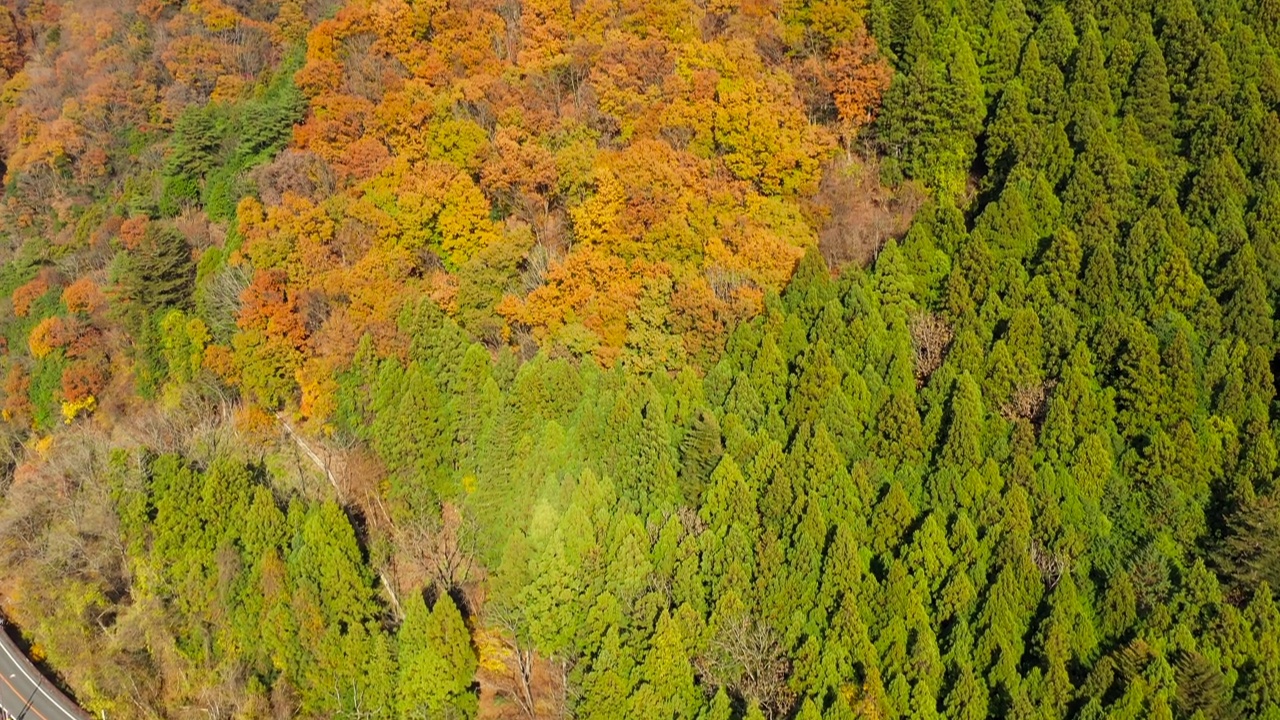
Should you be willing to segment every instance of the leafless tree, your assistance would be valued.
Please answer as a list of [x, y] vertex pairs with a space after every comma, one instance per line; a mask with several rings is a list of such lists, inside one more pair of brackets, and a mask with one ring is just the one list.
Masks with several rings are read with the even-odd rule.
[[488, 620], [501, 631], [501, 639], [513, 656], [514, 666], [509, 668], [511, 672], [502, 674], [496, 678], [497, 691], [514, 701], [524, 715], [531, 719], [537, 718], [537, 705], [534, 689], [535, 653], [531, 640], [527, 637], [526, 624], [522, 615], [523, 609], [493, 605], [488, 608]]
[[224, 268], [209, 279], [203, 290], [203, 304], [212, 329], [216, 333], [229, 334], [235, 330], [235, 321], [240, 311], [242, 294], [249, 284], [250, 280], [248, 272], [243, 266], [235, 265]]
[[1049, 394], [1056, 384], [1056, 379], [1043, 382], [1019, 386], [1015, 391], [1010, 401], [1002, 405], [1000, 412], [1004, 418], [1011, 421], [1018, 418], [1030, 420], [1035, 424], [1042, 420], [1047, 407]]
[[866, 266], [873, 262], [887, 241], [904, 235], [925, 197], [921, 188], [910, 182], [891, 189], [881, 184], [878, 165], [872, 152], [865, 158], [852, 158], [843, 154], [825, 166], [815, 203], [826, 212], [819, 233], [819, 248], [829, 265], [836, 267], [849, 263]]
[[1039, 542], [1033, 540], [1030, 546], [1030, 557], [1034, 565], [1040, 570], [1042, 578], [1049, 588], [1053, 588], [1068, 570], [1069, 566], [1068, 558], [1051, 552], [1042, 547]]
[[353, 682], [348, 689], [341, 688], [335, 681], [334, 690], [334, 697], [337, 705], [342, 708], [336, 716], [353, 720], [366, 720], [370, 718], [380, 717], [384, 712], [384, 708], [380, 706], [372, 706], [368, 704], [365, 691], [358, 683]]
[[697, 666], [704, 679], [709, 685], [726, 687], [742, 700], [754, 700], [773, 716], [778, 716], [790, 706], [791, 692], [786, 683], [790, 669], [785, 650], [777, 633], [767, 624], [743, 614], [725, 620], [717, 627], [707, 652], [697, 660]]
[[505, 59], [514, 62], [518, 56], [521, 44], [522, 34], [521, 29], [522, 25], [523, 3], [519, 0], [503, 0], [497, 7], [498, 14], [504, 22], [506, 32], [503, 45], [496, 48]]
[[370, 225], [358, 219], [347, 218], [338, 226], [333, 243], [334, 249], [342, 263], [349, 265], [357, 262], [365, 255], [372, 246], [376, 235], [375, 229]]
[[345, 39], [343, 45], [345, 51], [344, 74], [344, 83], [347, 94], [364, 98], [373, 102], [380, 101], [390, 83], [408, 76], [408, 71], [398, 59], [380, 50], [377, 45], [378, 37], [374, 32], [353, 35]]
[[253, 177], [257, 185], [263, 201], [268, 206], [279, 205], [283, 200], [284, 193], [289, 192], [314, 201], [332, 195], [337, 183], [329, 164], [313, 152], [287, 149], [272, 161], [253, 172]]
[[257, 76], [261, 71], [276, 61], [278, 54], [273, 47], [270, 35], [260, 27], [249, 23], [237, 23], [233, 29], [226, 31], [225, 40], [237, 49], [232, 58], [236, 69], [243, 75], [251, 77]]
[[459, 587], [467, 581], [470, 576], [478, 537], [478, 527], [474, 519], [466, 516], [457, 505], [447, 502], [442, 505], [440, 517], [420, 520], [396, 529], [397, 545], [419, 561], [427, 577], [445, 592]]
[[742, 273], [717, 265], [712, 265], [706, 269], [706, 278], [713, 292], [720, 301], [728, 301], [733, 298], [737, 290], [743, 287], [750, 287], [755, 284]]
[[272, 685], [270, 701], [273, 717], [277, 720], [288, 720], [296, 715], [299, 702], [296, 690], [287, 678], [281, 677]]
[[197, 698], [206, 717], [212, 720], [222, 720], [231, 718], [238, 714], [246, 694], [244, 668], [237, 663], [229, 663], [221, 669], [219, 680], [216, 684], [209, 684], [202, 687]]
[[934, 313], [919, 313], [911, 318], [910, 330], [915, 358], [915, 370], [917, 382], [922, 384], [941, 366], [954, 337], [954, 330], [942, 317]]
[[173, 220], [174, 227], [187, 241], [194, 248], [201, 251], [215, 245], [219, 245], [225, 240], [225, 230], [210, 223], [207, 217], [203, 212], [193, 209], [187, 209], [178, 217]]
[[6, 495], [6, 501], [0, 516], [0, 557], [8, 567], [16, 567], [26, 561], [41, 556], [46, 540], [46, 532], [53, 520], [54, 500], [47, 491], [34, 482], [14, 483]]

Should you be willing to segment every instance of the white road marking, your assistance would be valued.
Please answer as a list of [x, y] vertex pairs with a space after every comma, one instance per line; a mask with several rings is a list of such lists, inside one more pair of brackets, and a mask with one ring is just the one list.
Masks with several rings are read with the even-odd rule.
[[37, 690], [67, 717], [78, 718], [78, 716], [73, 714], [65, 709], [59, 702], [45, 691], [43, 683], [34, 679], [28, 674], [23, 666], [21, 661], [17, 660], [9, 650], [7, 646], [7, 638], [0, 641], [0, 648], [4, 653], [15, 665], [18, 670], [29, 681], [36, 686]]

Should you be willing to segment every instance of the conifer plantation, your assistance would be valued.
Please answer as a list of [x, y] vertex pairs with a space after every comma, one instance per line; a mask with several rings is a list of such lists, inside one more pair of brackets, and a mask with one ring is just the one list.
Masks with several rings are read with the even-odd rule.
[[2, 0], [0, 21], [0, 608], [40, 668], [92, 716], [144, 720], [472, 720], [1280, 720], [1280, 407], [1276, 395], [1280, 291], [1280, 1], [1260, 0]]

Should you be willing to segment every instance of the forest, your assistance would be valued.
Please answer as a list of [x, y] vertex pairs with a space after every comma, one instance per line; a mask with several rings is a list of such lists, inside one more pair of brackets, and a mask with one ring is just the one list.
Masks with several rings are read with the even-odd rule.
[[94, 717], [183, 720], [563, 720], [1280, 720], [1280, 400], [1280, 325], [1280, 31], [1279, 0], [3, 0], [0, 33], [0, 607], [42, 669]]

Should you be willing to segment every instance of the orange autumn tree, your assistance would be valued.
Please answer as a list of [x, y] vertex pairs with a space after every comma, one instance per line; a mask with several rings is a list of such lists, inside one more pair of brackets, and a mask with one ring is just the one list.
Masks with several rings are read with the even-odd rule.
[[106, 386], [108, 377], [104, 367], [96, 363], [84, 361], [76, 361], [67, 366], [60, 379], [60, 387], [62, 398], [61, 412], [65, 422], [69, 424], [85, 413], [93, 412], [97, 405], [98, 396]]
[[19, 26], [19, 21], [11, 10], [7, 8], [0, 8], [0, 79], [6, 80], [20, 71], [25, 60], [24, 42], [22, 36], [22, 30]]
[[415, 254], [431, 250], [451, 268], [457, 268], [497, 239], [497, 230], [490, 218], [490, 204], [470, 176], [448, 162], [428, 162], [412, 164], [397, 160], [364, 185], [365, 194], [350, 211], [378, 230], [379, 245]]
[[70, 312], [77, 313], [93, 314], [107, 308], [107, 298], [91, 277], [84, 276], [67, 286], [63, 291], [62, 300]]
[[[246, 264], [255, 276], [230, 349], [236, 368], [228, 369], [220, 348], [210, 351], [225, 375], [253, 385], [252, 374], [273, 379], [248, 393], [274, 405], [300, 398], [309, 417], [330, 413], [332, 388], [323, 378], [348, 366], [358, 338], [369, 334], [383, 355], [405, 346], [394, 319], [407, 302], [431, 297], [467, 329], [496, 343], [528, 336], [544, 346], [655, 369], [693, 355], [701, 365], [713, 358], [733, 324], [758, 312], [765, 294], [783, 288], [806, 250], [816, 246], [819, 216], [811, 202], [827, 159], [872, 118], [888, 76], [855, 2], [775, 6], [760, 2], [626, 2], [539, 0], [515, 4], [444, 0], [350, 0], [306, 31], [305, 60], [293, 80], [306, 98], [307, 112], [294, 129], [291, 151], [263, 175], [264, 191], [239, 203], [237, 218], [242, 245], [229, 261]], [[205, 0], [186, 12], [199, 37], [231, 21], [230, 3]], [[271, 330], [258, 306], [275, 308], [286, 317], [308, 317], [300, 333]], [[296, 3], [273, 27], [274, 36], [298, 32]], [[811, 93], [825, 93], [828, 115], [811, 113]], [[784, 53], [757, 43], [760, 36], [784, 43]], [[812, 60], [819, 70], [801, 79], [801, 65]], [[814, 30], [804, 37], [788, 34], [797, 23]]]
[[233, 340], [233, 352], [242, 388], [266, 407], [277, 407], [293, 399], [296, 388], [295, 372], [302, 366], [308, 334], [298, 309], [296, 297], [289, 291], [286, 274], [281, 270], [258, 270], [241, 297], [242, 307], [237, 323], [240, 331]]
[[31, 280], [15, 289], [11, 297], [11, 301], [14, 314], [18, 317], [26, 317], [30, 311], [32, 304], [47, 293], [50, 288], [50, 279], [47, 274], [41, 273]]
[[839, 120], [840, 134], [848, 153], [851, 149], [852, 143], [861, 129], [871, 123], [892, 80], [892, 69], [880, 53], [874, 38], [861, 25], [851, 41], [838, 45], [832, 49], [826, 80], [827, 89], [832, 94]]
[[717, 63], [727, 68], [743, 64], [747, 65], [732, 76], [723, 76], [717, 85], [717, 104], [713, 117], [713, 131], [716, 145], [726, 166], [736, 177], [754, 183], [764, 195], [811, 193], [816, 188], [821, 162], [828, 153], [831, 135], [824, 128], [810, 124], [798, 104], [789, 99], [795, 94], [787, 73], [769, 71], [747, 54], [717, 58]]
[[30, 425], [35, 408], [31, 402], [29, 393], [31, 384], [31, 377], [26, 367], [19, 363], [11, 363], [3, 385], [4, 401], [3, 406], [0, 410], [0, 415], [5, 421], [23, 425]]
[[336, 229], [327, 207], [286, 191], [280, 205], [265, 208], [254, 198], [245, 198], [238, 207], [239, 231], [245, 239], [242, 252], [258, 270], [283, 270], [296, 288], [305, 289], [322, 283], [326, 273], [338, 264], [332, 245]]
[[28, 337], [28, 348], [33, 358], [42, 359], [50, 355], [53, 351], [64, 347], [69, 340], [68, 333], [62, 318], [55, 316], [43, 319], [33, 327]]
[[[0, 102], [0, 152], [5, 158], [5, 180], [13, 185], [5, 200], [18, 226], [56, 227], [57, 221], [74, 222], [73, 209], [112, 196], [119, 201], [123, 175], [139, 171], [139, 141], [149, 144], [163, 139], [161, 135], [189, 107], [203, 105], [212, 98], [234, 99], [279, 61], [288, 39], [273, 30], [274, 3], [232, 3], [210, 0], [186, 3], [150, 1], [139, 3], [89, 2], [42, 2], [12, 4], [0, 21], [0, 63], [11, 77]], [[40, 52], [27, 53], [25, 47], [57, 27], [56, 42], [40, 42]], [[9, 44], [11, 28], [18, 34], [16, 49]], [[20, 57], [26, 64], [19, 69], [15, 64]]]
[[540, 343], [555, 345], [580, 354], [592, 353], [604, 364], [613, 364], [626, 340], [629, 314], [637, 308], [645, 275], [653, 274], [657, 270], [640, 261], [629, 265], [620, 258], [597, 251], [584, 250], [570, 255], [567, 260], [552, 267], [547, 275], [546, 283], [522, 299], [507, 295], [498, 310], [514, 322], [530, 327]]

